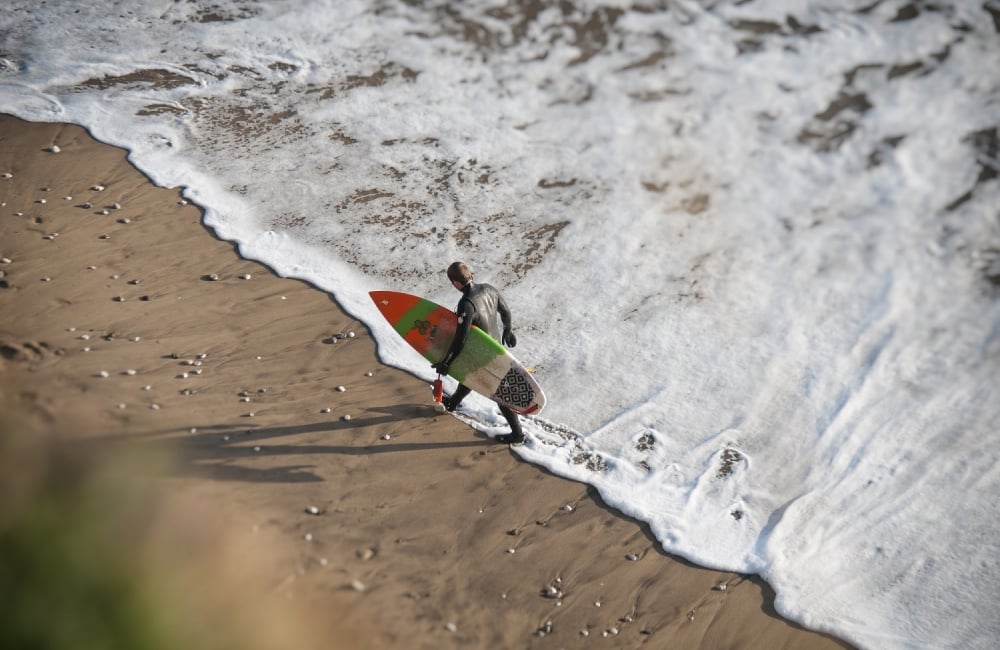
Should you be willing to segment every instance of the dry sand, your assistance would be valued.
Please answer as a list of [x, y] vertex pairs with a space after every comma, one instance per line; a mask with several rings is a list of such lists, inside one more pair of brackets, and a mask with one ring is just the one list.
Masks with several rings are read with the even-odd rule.
[[[0, 115], [0, 175], [0, 236], [0, 399], [7, 430], [3, 454], [27, 476], [0, 511], [0, 526], [11, 525], [13, 512], [31, 508], [40, 473], [13, 453], [38, 441], [94, 462], [114, 458], [127, 486], [143, 485], [143, 524], [111, 541], [141, 558], [131, 564], [136, 582], [168, 583], [161, 607], [197, 638], [201, 616], [234, 626], [257, 647], [467, 648], [833, 648], [847, 645], [784, 621], [774, 613], [771, 589], [757, 578], [702, 569], [662, 552], [646, 526], [608, 508], [590, 487], [553, 476], [482, 438], [454, 418], [432, 412], [428, 385], [406, 373], [380, 365], [367, 328], [340, 310], [328, 294], [300, 281], [277, 277], [262, 265], [239, 257], [232, 244], [219, 240], [201, 224], [199, 208], [183, 203], [178, 189], [157, 188], [127, 162], [124, 151], [96, 142], [79, 126], [29, 123]], [[111, 496], [94, 512], [112, 519], [132, 501]], [[154, 452], [152, 465], [134, 459], [136, 451]]]

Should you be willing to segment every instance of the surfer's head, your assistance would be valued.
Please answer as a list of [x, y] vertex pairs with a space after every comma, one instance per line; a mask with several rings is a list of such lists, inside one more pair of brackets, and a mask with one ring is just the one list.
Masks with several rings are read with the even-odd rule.
[[451, 264], [447, 270], [447, 276], [458, 289], [463, 288], [471, 282], [473, 277], [471, 270], [463, 261], [458, 261]]

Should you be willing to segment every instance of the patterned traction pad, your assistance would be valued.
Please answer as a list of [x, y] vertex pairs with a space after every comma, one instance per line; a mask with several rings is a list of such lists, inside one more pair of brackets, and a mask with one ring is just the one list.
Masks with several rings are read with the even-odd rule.
[[535, 393], [525, 377], [512, 367], [502, 379], [494, 394], [496, 400], [522, 410], [530, 407], [535, 397]]

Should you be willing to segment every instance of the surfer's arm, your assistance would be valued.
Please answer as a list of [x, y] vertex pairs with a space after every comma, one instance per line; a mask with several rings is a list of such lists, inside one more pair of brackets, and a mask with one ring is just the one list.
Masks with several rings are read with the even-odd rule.
[[448, 351], [443, 359], [438, 363], [432, 366], [442, 374], [447, 374], [449, 366], [456, 357], [460, 354], [464, 347], [475, 315], [475, 307], [468, 301], [462, 301], [459, 307], [458, 318], [458, 323], [454, 337]]
[[503, 326], [502, 339], [502, 343], [511, 348], [516, 347], [516, 338], [512, 330], [512, 320], [511, 313], [502, 296], [497, 292], [497, 311], [499, 312]]

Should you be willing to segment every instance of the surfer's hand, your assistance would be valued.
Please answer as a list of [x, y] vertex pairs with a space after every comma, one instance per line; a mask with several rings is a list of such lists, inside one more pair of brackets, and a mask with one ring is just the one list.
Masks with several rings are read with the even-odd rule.
[[442, 361], [431, 366], [438, 374], [443, 375], [447, 375], [449, 368], [449, 363]]
[[502, 341], [507, 347], [512, 348], [516, 347], [517, 340], [514, 334], [511, 329], [505, 329], [502, 336]]

